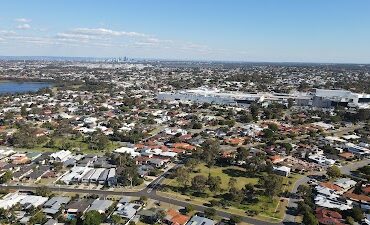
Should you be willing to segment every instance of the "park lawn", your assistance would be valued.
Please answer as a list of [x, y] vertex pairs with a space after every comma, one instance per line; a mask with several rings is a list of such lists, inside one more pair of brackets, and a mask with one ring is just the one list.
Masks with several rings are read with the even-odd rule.
[[[278, 201], [277, 198], [273, 200], [273, 203], [267, 202], [264, 203], [260, 202], [257, 204], [245, 205], [241, 208], [232, 207], [228, 207], [227, 209], [220, 207], [214, 207], [215, 209], [226, 212], [241, 216], [249, 216], [244, 212], [247, 210], [254, 210], [261, 211], [262, 205], [266, 207], [270, 207], [266, 213], [261, 213], [253, 217], [254, 218], [264, 221], [276, 223], [282, 220], [284, 215], [284, 211], [281, 213], [274, 213], [275, 208]], [[210, 200], [217, 199], [212, 197], [203, 198], [191, 196], [182, 195], [176, 192], [169, 190], [165, 192], [156, 192], [160, 195], [171, 198], [188, 202], [195, 205], [199, 205], [203, 206], [208, 204]], [[261, 200], [268, 201], [263, 199]]]
[[[255, 217], [268, 221], [273, 221], [275, 222], [283, 219], [286, 209], [287, 201], [280, 202], [280, 197], [275, 197], [272, 199], [266, 196], [260, 195], [262, 196], [258, 196], [258, 202], [254, 203], [233, 206], [228, 209], [224, 209], [217, 207], [218, 209], [245, 216], [245, 211], [255, 211], [260, 213]], [[227, 191], [229, 179], [232, 177], [236, 178], [237, 182], [236, 187], [239, 189], [243, 188], [247, 183], [257, 184], [259, 178], [251, 178], [245, 177], [245, 173], [244, 169], [236, 166], [219, 167], [215, 166], [210, 169], [203, 164], [199, 164], [193, 171], [200, 171], [191, 173], [191, 178], [197, 175], [202, 175], [208, 177], [209, 172], [213, 176], [220, 176], [221, 180], [221, 188]], [[165, 191], [170, 193], [194, 204], [203, 205], [209, 203], [212, 199], [218, 199], [211, 196], [214, 194], [207, 190], [209, 197], [197, 197], [185, 195], [181, 195], [170, 188]], [[283, 191], [290, 191], [293, 189], [295, 182], [303, 176], [299, 174], [292, 174], [288, 177], [284, 177], [283, 182]], [[166, 186], [178, 187], [181, 185], [174, 179], [166, 178], [163, 182]]]
[[60, 150], [60, 146], [62, 146], [62, 143], [66, 142], [70, 142], [74, 149], [75, 148], [79, 148], [81, 153], [90, 154], [104, 155], [104, 153], [113, 151], [121, 145], [117, 142], [112, 142], [111, 140], [107, 146], [106, 146], [104, 150], [93, 150], [89, 149], [89, 147], [87, 143], [83, 142], [82, 138], [74, 139], [68, 138], [64, 138], [60, 137], [62, 138], [56, 138], [55, 141], [55, 146], [57, 147], [51, 148], [44, 147], [45, 143], [39, 145], [32, 148], [23, 149], [16, 149], [21, 151], [38, 152], [55, 152]]
[[200, 165], [196, 167], [196, 169], [200, 169], [200, 173], [195, 173], [194, 176], [200, 174], [205, 176], [208, 177], [209, 173], [213, 176], [220, 176], [221, 180], [221, 188], [224, 189], [228, 189], [228, 185], [230, 178], [232, 178], [233, 177], [237, 179], [236, 188], [240, 189], [244, 187], [246, 183], [257, 184], [258, 180], [258, 178], [252, 178], [244, 177], [245, 171], [245, 170], [241, 168], [236, 166], [218, 167], [211, 167], [211, 169], [210, 169], [204, 164], [200, 164]]
[[[191, 173], [190, 177], [193, 178], [194, 176], [201, 175], [208, 177], [209, 173], [213, 176], [219, 176], [221, 179], [221, 188], [225, 190], [229, 189], [228, 188], [228, 185], [230, 178], [235, 177], [233, 178], [237, 179], [236, 188], [240, 189], [244, 187], [247, 183], [257, 184], [258, 180], [258, 178], [252, 178], [244, 177], [245, 173], [244, 169], [241, 168], [236, 166], [219, 167], [217, 166], [212, 167], [209, 169], [206, 165], [202, 163], [195, 167], [196, 168], [192, 171], [198, 171], [199, 169], [199, 172], [195, 172]], [[172, 186], [178, 187], [180, 186], [176, 180], [177, 179], [167, 179], [163, 182]]]
[[284, 177], [284, 181], [285, 189], [286, 190], [290, 192], [291, 192], [297, 180], [298, 180], [303, 177], [305, 176], [300, 174], [295, 173], [291, 173], [289, 177]]

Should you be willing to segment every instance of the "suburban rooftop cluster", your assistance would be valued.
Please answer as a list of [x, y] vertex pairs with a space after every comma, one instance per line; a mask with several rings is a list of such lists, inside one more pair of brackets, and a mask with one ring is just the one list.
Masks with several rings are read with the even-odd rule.
[[[2, 195], [0, 202], [0, 222], [6, 224], [85, 224], [91, 220], [111, 224], [151, 224], [202, 225], [246, 223], [253, 224], [293, 223], [316, 224], [369, 224], [370, 196], [369, 170], [370, 152], [370, 66], [364, 65], [264, 64], [145, 61], [72, 61], [2, 60], [0, 64], [0, 177]], [[15, 90], [18, 85], [43, 85], [35, 90]]]

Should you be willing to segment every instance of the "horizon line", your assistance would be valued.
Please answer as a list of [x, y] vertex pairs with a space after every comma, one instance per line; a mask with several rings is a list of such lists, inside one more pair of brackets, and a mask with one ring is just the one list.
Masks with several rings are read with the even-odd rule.
[[[133, 57], [125, 56], [70, 56], [40, 55], [0, 55], [0, 61], [4, 58], [28, 58], [26, 57], [32, 58], [59, 58], [74, 59], [72, 58], [81, 59], [98, 59], [102, 60], [122, 58], [126, 57], [130, 60], [147, 61], [151, 61], [174, 62], [192, 62], [215, 63], [239, 63], [260, 64], [309, 64], [344, 65], [370, 65], [370, 63], [346, 62], [329, 62], [307, 61], [262, 61], [256, 60], [258, 61], [234, 60], [230, 60], [208, 59], [209, 60], [203, 59], [181, 59], [159, 58]], [[33, 60], [35, 59], [28, 59]]]

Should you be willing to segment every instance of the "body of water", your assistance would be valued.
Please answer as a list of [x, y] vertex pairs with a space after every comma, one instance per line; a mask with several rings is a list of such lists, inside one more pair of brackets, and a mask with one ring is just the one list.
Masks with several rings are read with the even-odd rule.
[[50, 87], [52, 86], [52, 83], [44, 82], [32, 82], [24, 81], [26, 82], [10, 81], [0, 81], [0, 94], [11, 94], [20, 93], [35, 92], [43, 88]]

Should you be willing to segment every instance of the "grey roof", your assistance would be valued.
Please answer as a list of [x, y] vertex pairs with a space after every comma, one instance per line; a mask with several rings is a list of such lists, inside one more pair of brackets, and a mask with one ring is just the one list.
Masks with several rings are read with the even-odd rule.
[[26, 177], [34, 180], [39, 178], [43, 175], [48, 171], [49, 171], [49, 167], [47, 166], [40, 166], [40, 167], [33, 171], [28, 175]]
[[32, 170], [32, 166], [28, 165], [24, 165], [20, 167], [20, 170], [14, 173], [13, 172], [13, 177], [16, 178], [22, 177], [25, 174], [31, 171]]
[[89, 181], [90, 177], [95, 173], [95, 169], [92, 169], [86, 173], [82, 178], [82, 180], [86, 180]]
[[82, 199], [71, 203], [67, 206], [66, 207], [67, 211], [69, 209], [76, 209], [78, 213], [79, 212], [83, 212], [90, 206], [93, 201], [94, 200], [88, 199]]
[[111, 178], [115, 177], [116, 175], [116, 169], [114, 168], [110, 168], [112, 169], [109, 169], [108, 179]]
[[53, 219], [49, 219], [44, 225], [55, 225], [59, 222]]
[[60, 211], [58, 209], [50, 208], [46, 208], [42, 210], [43, 212], [50, 215], [54, 215]]
[[159, 164], [165, 161], [166, 161], [166, 160], [158, 158], [151, 158], [150, 157], [149, 162], [155, 164]]
[[92, 211], [93, 210], [105, 212], [113, 203], [113, 201], [107, 200], [101, 200], [98, 199], [94, 200], [94, 201], [91, 206], [88, 210], [88, 211]]
[[78, 161], [76, 159], [72, 158], [70, 159], [69, 159], [63, 162], [63, 165], [66, 166], [66, 167], [76, 165], [74, 164]]
[[119, 203], [129, 203], [131, 198], [128, 196], [123, 196], [119, 201]]
[[197, 216], [193, 216], [190, 220], [191, 221], [188, 221], [186, 225], [215, 225], [215, 221], [212, 220], [204, 217]]
[[118, 204], [117, 210], [116, 210], [115, 214], [128, 219], [133, 217], [136, 213], [142, 206], [138, 204], [132, 203], [126, 203], [124, 204]]
[[98, 179], [98, 181], [106, 181], [107, 177], [109, 173], [109, 170], [107, 169], [103, 171], [100, 175]]
[[55, 196], [57, 197], [53, 197], [47, 201], [44, 205], [44, 208], [50, 208], [59, 209], [62, 204], [66, 204], [72, 199], [69, 197], [61, 197]]

